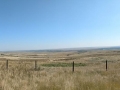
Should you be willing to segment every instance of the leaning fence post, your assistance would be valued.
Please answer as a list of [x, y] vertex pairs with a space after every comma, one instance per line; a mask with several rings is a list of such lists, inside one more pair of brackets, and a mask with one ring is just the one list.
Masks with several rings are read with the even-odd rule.
[[73, 65], [72, 70], [74, 73], [74, 62], [73, 60]]
[[108, 64], [107, 66], [107, 59], [106, 62], [106, 72], [107, 70], [108, 66], [107, 68]]
[[37, 70], [37, 61], [35, 59], [35, 70]]
[[6, 60], [6, 69], [8, 69], [8, 60]]

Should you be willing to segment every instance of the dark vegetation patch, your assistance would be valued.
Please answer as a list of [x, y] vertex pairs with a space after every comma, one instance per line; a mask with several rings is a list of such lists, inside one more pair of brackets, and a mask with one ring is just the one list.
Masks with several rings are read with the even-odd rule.
[[[47, 67], [72, 67], [73, 64], [71, 63], [50, 63], [48, 64], [42, 64], [42, 66]], [[82, 63], [75, 63], [74, 65], [75, 67], [86, 66], [86, 64]]]
[[[107, 62], [111, 62], [112, 63], [117, 62], [113, 60], [107, 60]], [[106, 63], [106, 60], [101, 61], [104, 63]]]
[[5, 54], [0, 54], [3, 56]]
[[86, 50], [80, 50], [76, 51], [78, 52], [78, 54], [84, 53], [89, 51]]

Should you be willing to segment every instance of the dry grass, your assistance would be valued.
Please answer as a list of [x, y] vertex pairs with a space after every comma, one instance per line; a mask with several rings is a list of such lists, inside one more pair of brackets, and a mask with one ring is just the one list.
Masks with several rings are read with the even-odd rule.
[[[38, 63], [38, 70], [34, 70], [34, 62], [30, 61], [10, 61], [9, 64], [9, 69], [7, 70], [5, 66], [6, 65], [5, 61], [0, 61], [0, 90], [120, 90], [120, 57], [119, 52], [107, 51], [95, 51], [91, 52], [79, 53], [75, 52], [71, 53], [72, 52], [62, 53], [56, 53], [54, 57], [53, 53], [48, 54], [48, 55], [50, 59], [62, 58], [74, 58], [75, 63], [85, 63], [86, 65], [87, 66], [83, 66], [75, 67], [75, 72], [73, 73], [71, 67], [61, 67], [63, 66], [57, 67], [48, 67], [42, 66], [42, 64], [57, 63], [72, 63], [73, 60], [67, 60], [61, 61], [57, 59], [59, 61], [48, 61], [44, 62], [40, 61]], [[105, 70], [105, 62], [106, 58], [109, 62], [108, 63], [108, 71]], [[4, 58], [3, 55], [2, 58]], [[67, 55], [70, 54], [69, 56]]]

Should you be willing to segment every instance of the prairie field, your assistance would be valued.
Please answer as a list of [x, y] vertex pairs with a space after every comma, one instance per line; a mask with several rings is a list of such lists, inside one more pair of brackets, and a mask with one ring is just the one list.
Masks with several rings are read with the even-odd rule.
[[[120, 90], [120, 51], [118, 50], [90, 50], [86, 51], [82, 50], [84, 51], [75, 51], [47, 52], [1, 52], [0, 55], [0, 90]], [[74, 68], [74, 73], [73, 71], [72, 64], [74, 60], [75, 67]], [[107, 72], [106, 70], [106, 59], [108, 62]], [[7, 61], [8, 59], [8, 63], [7, 65]]]

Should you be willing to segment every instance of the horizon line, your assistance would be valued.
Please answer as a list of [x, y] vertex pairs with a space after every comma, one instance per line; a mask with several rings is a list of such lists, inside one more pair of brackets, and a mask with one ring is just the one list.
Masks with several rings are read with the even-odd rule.
[[64, 48], [58, 48], [44, 49], [28, 49], [24, 50], [26, 49], [18, 50], [4, 50], [0, 51], [1, 52], [9, 52], [22, 51], [36, 51], [41, 50], [41, 51], [54, 50], [73, 50], [77, 49], [75, 50], [80, 49], [78, 50], [82, 49], [81, 50], [85, 49], [83, 50], [88, 49], [94, 49], [107, 48], [111, 48], [120, 47], [120, 46], [94, 46], [92, 47], [78, 47]]

